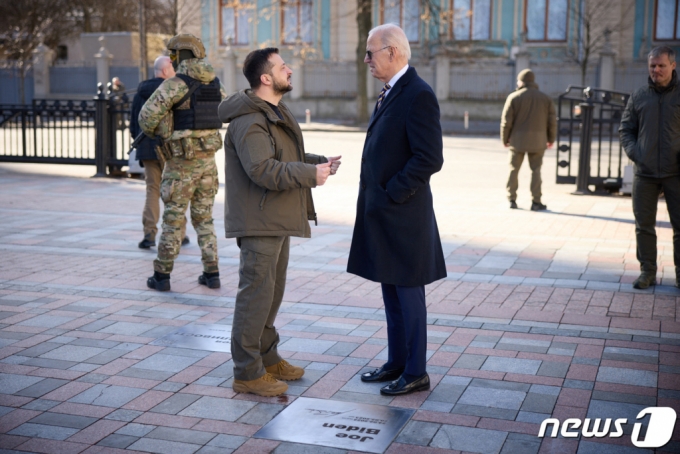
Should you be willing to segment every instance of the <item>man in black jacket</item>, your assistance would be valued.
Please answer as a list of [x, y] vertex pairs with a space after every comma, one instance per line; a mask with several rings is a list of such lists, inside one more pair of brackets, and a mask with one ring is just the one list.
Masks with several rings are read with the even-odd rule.
[[[156, 155], [155, 147], [161, 144], [145, 135], [143, 139], [136, 148], [136, 158], [145, 169], [146, 197], [142, 221], [143, 221], [144, 239], [138, 244], [139, 248], [148, 249], [155, 245], [155, 238], [158, 230], [157, 226], [160, 215], [160, 182], [163, 169]], [[164, 80], [176, 76], [170, 58], [166, 56], [159, 56], [154, 63], [154, 78], [141, 82], [134, 97], [131, 109], [130, 130], [133, 140], [142, 132], [138, 122], [138, 115], [143, 105]], [[189, 244], [189, 239], [185, 234], [186, 220], [183, 225], [182, 236], [182, 245]]]
[[680, 143], [680, 88], [678, 84], [674, 50], [665, 46], [653, 48], [648, 57], [649, 74], [648, 85], [637, 90], [632, 94], [625, 109], [619, 130], [621, 142], [627, 155], [635, 164], [635, 172], [632, 197], [636, 226], [637, 258], [640, 263], [641, 274], [633, 284], [633, 288], [644, 289], [656, 284], [657, 260], [657, 241], [655, 226], [659, 194], [663, 190], [673, 230], [674, 261], [676, 276], [676, 286], [679, 286], [680, 270], [680, 167], [679, 163]]

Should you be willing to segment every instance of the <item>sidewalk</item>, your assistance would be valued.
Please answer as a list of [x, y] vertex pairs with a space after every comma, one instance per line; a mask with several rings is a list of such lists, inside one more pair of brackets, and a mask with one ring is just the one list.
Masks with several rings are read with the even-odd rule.
[[[304, 379], [290, 383], [288, 394], [273, 399], [233, 393], [229, 353], [160, 345], [159, 339], [187, 325], [230, 325], [238, 279], [238, 249], [233, 240], [223, 239], [224, 188], [217, 196], [215, 222], [218, 235], [222, 289], [212, 291], [196, 284], [201, 259], [193, 229], [188, 229], [192, 243], [183, 249], [172, 275], [172, 293], [149, 292], [145, 284], [156, 252], [140, 250], [144, 181], [82, 178], [86, 170], [37, 166], [0, 164], [0, 347], [0, 452], [81, 453], [346, 453], [350, 450], [255, 438], [254, 434], [300, 397], [411, 409], [416, 411], [388, 448], [388, 453], [653, 453], [633, 446], [630, 435], [637, 414], [646, 407], [667, 406], [680, 413], [680, 292], [673, 286], [672, 233], [663, 203], [658, 215], [660, 286], [639, 292], [629, 285], [638, 273], [630, 197], [571, 196], [572, 187], [554, 185], [555, 155], [548, 152], [543, 169], [545, 213], [529, 212], [528, 168], [520, 172], [520, 210], [509, 210], [503, 192], [508, 157], [496, 139], [445, 138], [445, 168], [431, 179], [449, 277], [428, 286], [428, 367], [432, 390], [395, 398], [380, 397], [379, 386], [361, 383], [357, 374], [381, 365], [386, 359], [386, 331], [379, 286], [344, 272], [352, 233], [363, 132], [306, 131], [307, 152], [343, 156], [343, 167], [326, 185], [313, 191], [320, 224], [312, 227], [312, 239], [292, 239], [287, 289], [276, 325], [281, 336], [280, 351], [290, 362], [306, 368]], [[628, 418], [621, 438], [538, 438], [540, 423], [547, 418]], [[655, 452], [680, 452], [680, 429], [677, 424], [671, 442]]]

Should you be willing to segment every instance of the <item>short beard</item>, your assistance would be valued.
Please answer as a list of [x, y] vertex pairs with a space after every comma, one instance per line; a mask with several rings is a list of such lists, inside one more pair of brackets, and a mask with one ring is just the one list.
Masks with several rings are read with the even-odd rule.
[[278, 81], [274, 80], [273, 87], [274, 93], [278, 95], [282, 95], [286, 93], [291, 91], [293, 88], [286, 79], [285, 83], [279, 83]]

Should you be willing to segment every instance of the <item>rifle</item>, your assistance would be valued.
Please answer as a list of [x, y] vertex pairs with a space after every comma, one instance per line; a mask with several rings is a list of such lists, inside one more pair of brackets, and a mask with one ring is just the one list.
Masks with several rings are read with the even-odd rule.
[[133, 149], [137, 148], [137, 147], [141, 142], [144, 138], [145, 136], [144, 132], [140, 132], [139, 134], [134, 140], [131, 144], [128, 153], [129, 154], [131, 153]]

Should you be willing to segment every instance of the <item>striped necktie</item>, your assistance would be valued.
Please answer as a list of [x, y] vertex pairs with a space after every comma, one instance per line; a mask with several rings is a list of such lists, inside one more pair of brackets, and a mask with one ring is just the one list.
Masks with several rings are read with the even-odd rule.
[[387, 91], [391, 89], [391, 86], [387, 82], [382, 89], [379, 95], [377, 103], [377, 106], [376, 110], [378, 110], [384, 100]]

